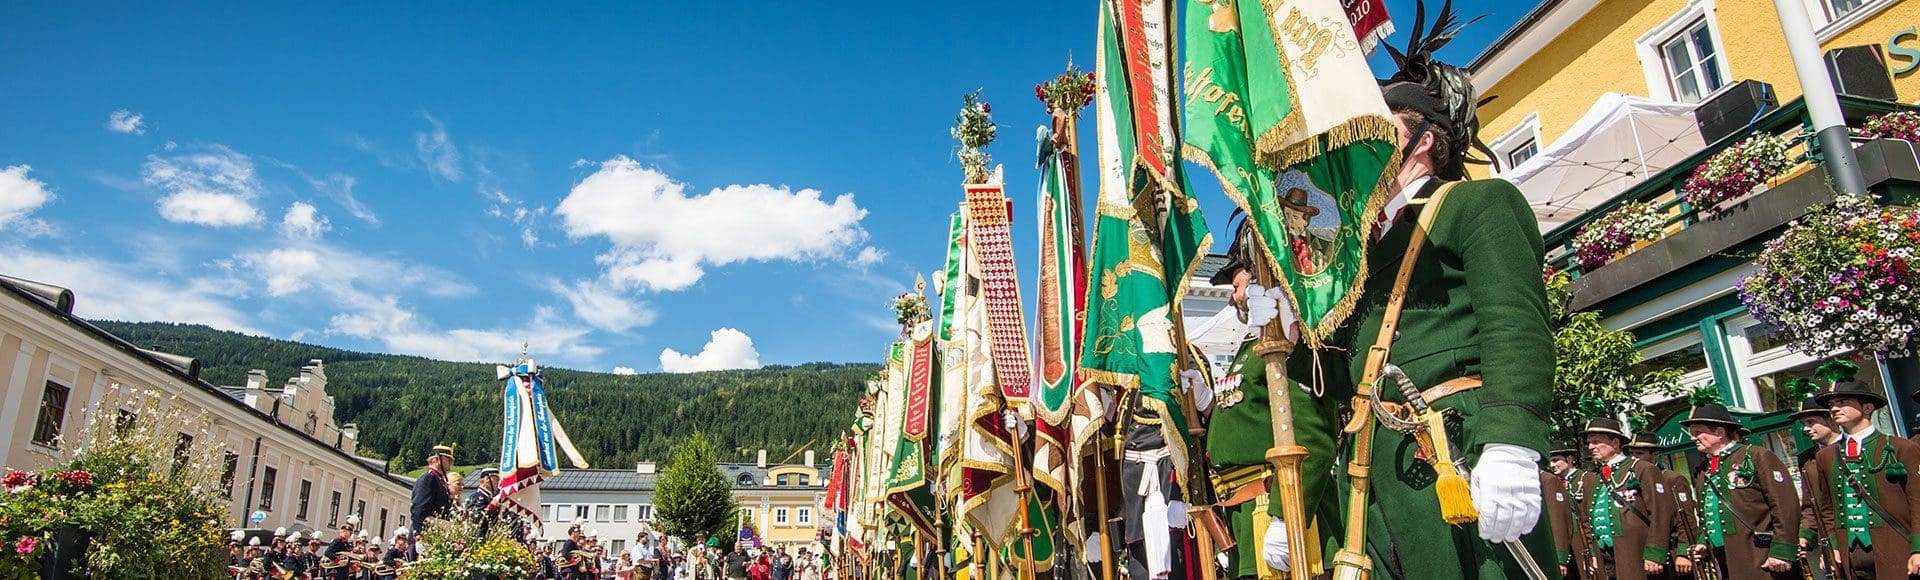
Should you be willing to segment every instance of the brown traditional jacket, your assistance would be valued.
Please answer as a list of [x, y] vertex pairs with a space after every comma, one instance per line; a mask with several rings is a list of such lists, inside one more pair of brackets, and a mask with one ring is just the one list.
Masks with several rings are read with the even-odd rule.
[[[1797, 537], [1800, 527], [1800, 500], [1784, 462], [1768, 448], [1736, 443], [1721, 459], [1717, 473], [1710, 467], [1697, 471], [1692, 484], [1697, 493], [1695, 515], [1700, 523], [1701, 537], [1695, 540], [1697, 545], [1707, 545], [1710, 514], [1705, 513], [1705, 505], [1710, 495], [1717, 497], [1722, 504], [1740, 515], [1727, 514], [1722, 521], [1725, 548], [1723, 561], [1718, 562], [1727, 580], [1775, 578], [1776, 574], [1765, 571], [1760, 567], [1769, 556], [1793, 563], [1797, 558]], [[1755, 535], [1756, 530], [1772, 534], [1772, 542], [1760, 542]]]
[[[1583, 474], [1573, 496], [1578, 498], [1573, 509], [1576, 515], [1588, 520], [1589, 530], [1594, 525], [1590, 520], [1593, 506], [1598, 503], [1610, 506], [1617, 527], [1611, 550], [1600, 549], [1595, 578], [1616, 578], [1622, 580], [1646, 580], [1643, 561], [1657, 562], [1665, 566], [1669, 560], [1667, 546], [1673, 529], [1674, 503], [1663, 473], [1654, 464], [1629, 457], [1614, 466], [1611, 474], [1604, 474], [1598, 467]], [[1600, 488], [1603, 478], [1611, 482], [1612, 493]]]
[[1912, 485], [1910, 480], [1920, 468], [1920, 445], [1906, 439], [1876, 433], [1866, 438], [1860, 460], [1873, 469], [1861, 476], [1861, 482], [1872, 488], [1872, 497], [1886, 513], [1884, 519], [1876, 515], [1877, 524], [1870, 529], [1871, 546], [1859, 547], [1850, 544], [1839, 519], [1842, 498], [1836, 497], [1841, 485], [1838, 462], [1846, 452], [1844, 442], [1823, 448], [1815, 455], [1811, 477], [1819, 521], [1819, 530], [1826, 534], [1832, 546], [1845, 558], [1852, 548], [1869, 554], [1877, 576], [1883, 578], [1904, 578], [1908, 556], [1920, 550], [1920, 537], [1911, 533], [1915, 524], [1912, 509], [1920, 504], [1920, 485]]

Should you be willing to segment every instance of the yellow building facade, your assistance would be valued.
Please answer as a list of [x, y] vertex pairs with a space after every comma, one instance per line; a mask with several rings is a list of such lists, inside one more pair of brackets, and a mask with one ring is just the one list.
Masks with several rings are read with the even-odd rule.
[[[1787, 50], [1778, 15], [1772, 0], [1546, 0], [1470, 65], [1477, 89], [1494, 100], [1480, 109], [1481, 135], [1503, 157], [1524, 156], [1529, 141], [1536, 150], [1554, 143], [1608, 92], [1686, 103], [1698, 103], [1741, 80], [1752, 79], [1770, 83], [1783, 104], [1802, 93]], [[1823, 49], [1875, 44], [1887, 53], [1887, 63], [1902, 103], [1920, 96], [1920, 4], [1890, 0], [1805, 0]], [[1512, 159], [1502, 159], [1499, 166], [1513, 167]]]

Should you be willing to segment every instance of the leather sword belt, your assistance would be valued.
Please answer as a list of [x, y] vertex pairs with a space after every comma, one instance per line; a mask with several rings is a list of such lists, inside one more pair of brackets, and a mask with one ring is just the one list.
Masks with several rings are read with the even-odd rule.
[[[1421, 392], [1422, 397], [1430, 407], [1449, 396], [1477, 389], [1483, 386], [1482, 375], [1470, 375], [1449, 380]], [[1375, 401], [1381, 406], [1397, 416], [1404, 417], [1410, 414], [1406, 404], [1383, 401]]]
[[1214, 488], [1220, 499], [1216, 504], [1222, 507], [1233, 507], [1259, 498], [1268, 493], [1273, 470], [1271, 464], [1258, 464], [1227, 468], [1214, 476]]

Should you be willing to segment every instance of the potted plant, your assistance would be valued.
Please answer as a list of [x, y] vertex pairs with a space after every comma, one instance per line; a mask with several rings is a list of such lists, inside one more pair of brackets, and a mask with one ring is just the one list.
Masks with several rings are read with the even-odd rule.
[[1864, 139], [1894, 139], [1920, 143], [1920, 113], [1909, 111], [1897, 111], [1869, 118], [1860, 131], [1860, 137]]
[[1658, 238], [1665, 226], [1665, 216], [1650, 202], [1635, 202], [1622, 205], [1583, 227], [1572, 241], [1577, 263], [1583, 271], [1591, 271], [1634, 248], [1639, 242], [1649, 242]]
[[1915, 321], [1920, 319], [1920, 238], [1920, 213], [1909, 207], [1877, 206], [1865, 195], [1842, 195], [1834, 204], [1820, 208], [1794, 223], [1779, 237], [1768, 242], [1756, 260], [1756, 270], [1741, 282], [1740, 295], [1750, 312], [1762, 322], [1778, 325], [1793, 349], [1815, 356], [1825, 356], [1836, 351], [1863, 350], [1894, 357], [1914, 354], [1912, 337]]
[[1714, 215], [1725, 211], [1727, 203], [1759, 191], [1771, 180], [1787, 172], [1794, 165], [1786, 152], [1789, 145], [1787, 138], [1761, 132], [1714, 155], [1697, 168], [1681, 189], [1681, 196], [1694, 207]]

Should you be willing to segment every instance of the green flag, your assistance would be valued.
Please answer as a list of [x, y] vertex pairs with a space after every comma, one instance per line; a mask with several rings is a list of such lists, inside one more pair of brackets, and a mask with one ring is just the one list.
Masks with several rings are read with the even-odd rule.
[[1096, 96], [1101, 178], [1089, 279], [1090, 286], [1080, 361], [1086, 376], [1099, 382], [1140, 389], [1143, 404], [1164, 418], [1162, 430], [1181, 482], [1186, 480], [1188, 461], [1185, 420], [1175, 399], [1176, 370], [1184, 339], [1178, 332], [1179, 301], [1187, 289], [1189, 273], [1212, 242], [1196, 201], [1185, 193], [1175, 143], [1170, 0], [1102, 2]]
[[1214, 171], [1226, 192], [1249, 217], [1269, 268], [1276, 274], [1302, 324], [1304, 343], [1317, 346], [1352, 310], [1367, 271], [1365, 258], [1394, 168], [1398, 167], [1397, 133], [1350, 25], [1336, 0], [1249, 2], [1235, 0], [1187, 0], [1184, 155]]

